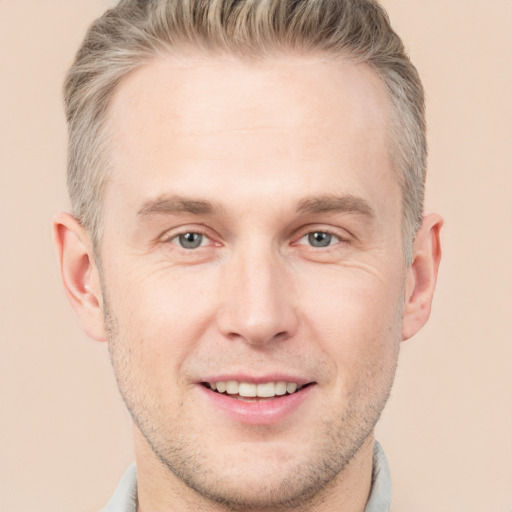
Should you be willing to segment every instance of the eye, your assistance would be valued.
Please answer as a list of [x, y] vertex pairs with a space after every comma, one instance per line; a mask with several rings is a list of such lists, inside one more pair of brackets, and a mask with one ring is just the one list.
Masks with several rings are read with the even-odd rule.
[[341, 241], [339, 237], [330, 233], [323, 231], [315, 231], [307, 234], [303, 236], [299, 242], [306, 243], [313, 247], [317, 248], [321, 248], [330, 246], [338, 243]]
[[204, 235], [200, 233], [194, 232], [187, 232], [176, 236], [172, 238], [171, 242], [177, 244], [181, 247], [185, 249], [195, 249], [200, 247], [206, 245], [208, 238]]

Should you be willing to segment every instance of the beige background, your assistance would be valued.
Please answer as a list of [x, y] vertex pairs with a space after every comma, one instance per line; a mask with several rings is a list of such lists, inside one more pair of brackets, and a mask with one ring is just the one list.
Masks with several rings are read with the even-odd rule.
[[[427, 87], [431, 149], [427, 209], [441, 212], [445, 216], [444, 257], [431, 323], [414, 339], [404, 344], [395, 390], [377, 432], [386, 450], [394, 478], [393, 512], [512, 512], [512, 270], [512, 130], [512, 0], [384, 0], [393, 23], [405, 41]], [[68, 207], [65, 189], [65, 127], [60, 98], [61, 82], [89, 22], [113, 2], [106, 0], [0, 0], [0, 337], [0, 512], [84, 512], [104, 505], [132, 456], [129, 421], [117, 393], [104, 345], [90, 341], [82, 333], [61, 289], [50, 237], [51, 214]]]

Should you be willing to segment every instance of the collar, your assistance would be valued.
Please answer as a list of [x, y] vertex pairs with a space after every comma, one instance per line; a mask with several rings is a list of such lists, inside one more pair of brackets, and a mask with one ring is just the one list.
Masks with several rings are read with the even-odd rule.
[[390, 469], [384, 452], [380, 444], [375, 440], [373, 451], [372, 485], [369, 499], [365, 508], [365, 512], [388, 512], [390, 507], [391, 501], [392, 490]]

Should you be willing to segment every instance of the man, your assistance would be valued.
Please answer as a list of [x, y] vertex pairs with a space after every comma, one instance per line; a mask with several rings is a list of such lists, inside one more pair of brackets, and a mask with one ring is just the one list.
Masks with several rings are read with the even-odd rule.
[[392, 385], [401, 341], [413, 336], [428, 319], [440, 257], [439, 233], [442, 222], [438, 214], [422, 215], [426, 155], [423, 91], [416, 72], [380, 6], [372, 0], [147, 0], [124, 0], [92, 25], [66, 81], [65, 95], [70, 138], [68, 182], [74, 213], [56, 216], [54, 230], [65, 289], [89, 337], [107, 342], [120, 392], [133, 419], [136, 460], [105, 510], [112, 511], [383, 511], [389, 509], [391, 487], [385, 456], [372, 435]]

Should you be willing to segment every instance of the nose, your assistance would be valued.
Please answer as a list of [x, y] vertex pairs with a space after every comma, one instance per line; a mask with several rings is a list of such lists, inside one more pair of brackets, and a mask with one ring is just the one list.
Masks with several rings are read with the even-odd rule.
[[218, 311], [217, 318], [218, 327], [222, 334], [228, 338], [241, 340], [248, 344], [262, 346], [274, 341], [287, 339], [294, 335], [297, 329], [298, 319], [294, 305], [293, 279], [290, 270], [281, 256], [270, 250], [258, 249], [252, 247], [247, 250], [234, 252], [224, 269], [221, 296], [221, 306]]

